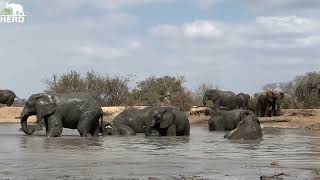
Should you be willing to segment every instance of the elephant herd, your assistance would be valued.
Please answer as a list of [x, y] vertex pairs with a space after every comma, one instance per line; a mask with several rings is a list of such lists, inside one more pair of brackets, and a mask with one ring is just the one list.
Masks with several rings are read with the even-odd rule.
[[[61, 135], [63, 128], [77, 129], [81, 137], [91, 136], [108, 135], [136, 135], [136, 133], [143, 133], [147, 136], [151, 136], [154, 132], [161, 136], [190, 136], [190, 124], [186, 113], [171, 107], [153, 106], [142, 109], [128, 108], [116, 116], [111, 123], [104, 123], [103, 118], [104, 114], [101, 107], [93, 97], [86, 93], [57, 93], [50, 92], [30, 95], [20, 115], [21, 129], [26, 135], [32, 135], [36, 130], [43, 129], [40, 127], [45, 127], [47, 137], [56, 137]], [[257, 139], [262, 137], [262, 133], [259, 121], [257, 117], [253, 112], [249, 110], [249, 104], [250, 96], [242, 93], [235, 95], [231, 91], [208, 90], [203, 97], [204, 104], [210, 101], [214, 104], [214, 111], [208, 122], [209, 127], [209, 131], [231, 131], [225, 134], [225, 138], [234, 139]], [[17, 96], [10, 90], [0, 90], [0, 103], [11, 105]], [[37, 116], [37, 121], [36, 125], [27, 125], [27, 119], [33, 115]], [[259, 98], [258, 101], [264, 102], [264, 99]], [[264, 108], [268, 108], [267, 104]]]
[[273, 116], [280, 116], [281, 107], [280, 105], [282, 100], [284, 99], [284, 92], [277, 93], [272, 91], [268, 91], [262, 94], [255, 94], [255, 98], [251, 99], [250, 95], [242, 93], [236, 94], [230, 91], [224, 91], [213, 89], [209, 89], [204, 93], [203, 100], [203, 104], [211, 108], [215, 113], [219, 110], [226, 110], [241, 109], [250, 110], [254, 112], [258, 117]]

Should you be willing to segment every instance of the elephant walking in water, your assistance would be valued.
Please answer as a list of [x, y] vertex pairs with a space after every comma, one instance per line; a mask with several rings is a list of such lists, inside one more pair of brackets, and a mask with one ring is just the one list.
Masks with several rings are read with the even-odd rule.
[[6, 104], [7, 106], [11, 106], [14, 102], [15, 98], [17, 98], [21, 100], [22, 99], [18, 98], [14, 92], [10, 90], [0, 90], [0, 103], [2, 104]]
[[37, 122], [39, 123], [44, 120], [46, 128], [46, 133], [48, 137], [56, 137], [61, 135], [63, 128], [78, 129], [79, 134], [84, 137], [90, 134], [93, 136], [97, 136], [99, 132], [99, 118], [101, 118], [101, 125], [103, 121], [102, 117], [103, 113], [101, 108], [97, 102], [91, 95], [84, 93], [68, 93], [64, 94], [54, 93], [42, 93], [31, 95], [27, 101], [22, 111], [21, 116], [21, 123], [22, 129], [25, 134], [29, 135], [33, 134], [35, 130], [34, 127], [27, 127], [27, 120], [29, 116], [36, 115], [37, 117]]
[[145, 133], [146, 136], [150, 136], [152, 131], [153, 130], [157, 130], [160, 136], [188, 136], [190, 133], [190, 126], [189, 121], [185, 113], [181, 111], [175, 110], [169, 107], [159, 107], [155, 106], [153, 107], [148, 107], [144, 109], [140, 109], [132, 108], [125, 110], [115, 117], [112, 123], [108, 125], [105, 131], [112, 135], [134, 135], [137, 133]]

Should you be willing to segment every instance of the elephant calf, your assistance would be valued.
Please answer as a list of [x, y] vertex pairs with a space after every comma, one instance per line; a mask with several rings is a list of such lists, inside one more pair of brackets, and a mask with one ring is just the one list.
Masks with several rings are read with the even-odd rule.
[[208, 122], [209, 131], [230, 131], [236, 128], [239, 122], [243, 119], [248, 115], [251, 114], [251, 111], [239, 109], [235, 109], [235, 110], [226, 111], [222, 111], [217, 113], [212, 116], [211, 117]]
[[262, 132], [259, 120], [257, 116], [253, 114], [250, 114], [240, 121], [236, 128], [228, 133], [226, 133], [225, 138], [232, 139], [236, 139], [253, 140], [258, 139], [262, 137]]
[[111, 135], [134, 135], [137, 133], [145, 133], [146, 136], [150, 136], [152, 131], [153, 130], [157, 130], [161, 136], [186, 136], [190, 134], [190, 126], [189, 121], [187, 117], [184, 112], [174, 110], [168, 107], [148, 107], [144, 109], [134, 109], [136, 108], [127, 109], [122, 112], [117, 116], [115, 118], [112, 123], [106, 126], [105, 132], [110, 132]]

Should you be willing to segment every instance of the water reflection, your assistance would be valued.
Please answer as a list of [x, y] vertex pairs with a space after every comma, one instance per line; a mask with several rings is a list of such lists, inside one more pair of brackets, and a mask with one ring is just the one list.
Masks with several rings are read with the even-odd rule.
[[141, 178], [158, 177], [165, 179], [176, 177], [178, 173], [186, 177], [199, 176], [204, 179], [257, 179], [262, 175], [270, 175], [274, 174], [274, 169], [270, 164], [274, 159], [279, 162], [281, 170], [288, 174], [284, 179], [319, 179], [320, 155], [320, 132], [316, 131], [272, 129], [264, 129], [264, 136], [262, 140], [254, 141], [229, 140], [223, 138], [224, 132], [208, 132], [206, 125], [192, 127], [190, 137], [161, 137], [157, 136], [147, 137], [143, 134], [128, 137], [118, 136], [114, 137], [110, 136], [96, 138], [92, 137], [81, 138], [76, 131], [64, 129], [63, 136], [56, 138], [47, 138], [43, 131], [29, 137], [18, 131], [19, 125], [8, 124], [6, 125], [0, 124], [0, 178], [25, 179], [26, 175], [30, 179], [54, 179], [64, 177], [79, 179]]

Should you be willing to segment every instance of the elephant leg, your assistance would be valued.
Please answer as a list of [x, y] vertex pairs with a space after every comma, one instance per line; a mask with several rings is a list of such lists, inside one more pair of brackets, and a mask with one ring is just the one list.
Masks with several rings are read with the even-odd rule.
[[169, 127], [167, 131], [167, 136], [176, 136], [176, 125], [173, 125], [169, 126]]
[[51, 115], [53, 116], [49, 116], [47, 119], [46, 131], [46, 135], [49, 137], [56, 137], [61, 135], [62, 134], [63, 126], [62, 128], [62, 123], [61, 119], [56, 117], [57, 116]]
[[99, 135], [99, 131], [100, 125], [99, 127], [99, 122], [94, 122], [93, 125], [93, 129], [92, 127], [89, 133], [93, 136], [96, 137], [100, 136]]

